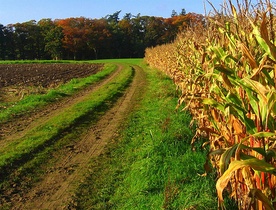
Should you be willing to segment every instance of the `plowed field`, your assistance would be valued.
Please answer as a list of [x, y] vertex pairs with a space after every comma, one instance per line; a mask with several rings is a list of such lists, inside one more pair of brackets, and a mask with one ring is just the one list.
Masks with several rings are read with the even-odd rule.
[[0, 88], [14, 85], [23, 86], [32, 86], [53, 87], [59, 84], [64, 83], [74, 78], [83, 78], [96, 73], [102, 68], [103, 64], [62, 64], [0, 64]]

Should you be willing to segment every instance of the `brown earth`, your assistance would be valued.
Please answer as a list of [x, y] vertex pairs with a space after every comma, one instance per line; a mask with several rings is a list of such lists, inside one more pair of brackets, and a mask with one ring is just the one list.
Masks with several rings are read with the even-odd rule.
[[[122, 97], [107, 111], [88, 129], [80, 136], [80, 140], [71, 142], [70, 144], [66, 145], [60, 150], [52, 154], [53, 161], [51, 165], [44, 165], [38, 181], [29, 185], [19, 184], [10, 184], [10, 188], [2, 190], [1, 194], [0, 205], [5, 206], [9, 206], [9, 209], [74, 209], [74, 203], [72, 203], [75, 189], [78, 187], [88, 172], [87, 166], [92, 157], [98, 156], [103, 152], [106, 145], [111, 141], [118, 136], [118, 132], [122, 124], [137, 102], [137, 98], [146, 82], [145, 78], [145, 74], [140, 67], [135, 66], [135, 75], [131, 84], [127, 89]], [[119, 67], [117, 71], [108, 78], [94, 86], [87, 89], [63, 101], [47, 107], [42, 113], [38, 112], [33, 114], [28, 122], [19, 129], [17, 125], [12, 125], [19, 131], [6, 138], [6, 141], [12, 141], [16, 135], [17, 137], [23, 135], [26, 130], [38, 125], [46, 119], [54, 115], [64, 108], [82, 100], [85, 95], [95, 90], [104, 84], [108, 82], [117, 75], [122, 67]], [[23, 178], [22, 183], [32, 179], [30, 174]], [[14, 171], [14, 176], [18, 173]]]
[[83, 78], [89, 76], [98, 72], [102, 70], [104, 64], [71, 64], [65, 63], [55, 64], [40, 64], [0, 64], [0, 102], [14, 102], [20, 100], [25, 96], [32, 93], [44, 93], [47, 89], [56, 87], [69, 81], [74, 78]]
[[45, 87], [54, 86], [61, 83], [64, 83], [74, 78], [83, 78], [96, 73], [103, 68], [103, 64], [75, 64], [61, 63], [59, 64], [55, 63], [53, 64], [0, 64], [0, 88], [1, 88], [13, 85], [26, 86], [40, 86]]

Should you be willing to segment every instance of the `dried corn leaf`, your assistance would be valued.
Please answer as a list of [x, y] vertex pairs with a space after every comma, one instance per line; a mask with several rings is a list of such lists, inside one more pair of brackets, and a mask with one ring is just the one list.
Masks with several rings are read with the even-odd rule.
[[268, 101], [267, 96], [266, 96], [269, 91], [270, 90], [259, 82], [251, 79], [247, 77], [246, 77], [242, 79], [246, 84], [250, 85], [253, 90], [254, 91], [259, 94], [262, 100], [266, 103], [268, 103]]
[[254, 199], [259, 199], [257, 200], [261, 201], [261, 205], [263, 205], [264, 206], [266, 210], [274, 210], [274, 208], [268, 198], [264, 195], [260, 189], [251, 189], [249, 195], [251, 197]]
[[244, 43], [239, 43], [238, 47], [240, 48], [244, 56], [247, 58], [252, 69], [257, 69], [258, 67], [258, 65], [253, 56], [250, 52], [248, 48], [246, 47]]
[[262, 38], [264, 39], [268, 46], [270, 50], [270, 52], [274, 59], [276, 59], [276, 48], [270, 41], [267, 28], [266, 13], [264, 13], [263, 16], [263, 20], [260, 27], [260, 33]]
[[262, 160], [260, 160], [256, 158], [250, 158], [252, 159], [242, 160], [236, 160], [230, 163], [229, 167], [224, 173], [218, 180], [216, 184], [216, 186], [218, 197], [220, 201], [223, 201], [223, 197], [222, 195], [223, 191], [228, 184], [231, 177], [233, 173], [234, 172], [242, 168], [246, 167], [250, 167], [257, 171], [267, 172], [269, 173], [276, 174], [276, 168], [270, 164], [269, 164]]
[[244, 167], [242, 170], [242, 175], [246, 185], [248, 188], [248, 189], [252, 189], [256, 187], [254, 187], [254, 182], [252, 176], [253, 178], [253, 175], [249, 167]]
[[233, 118], [232, 124], [236, 135], [237, 134], [238, 135], [244, 133], [244, 127], [241, 123], [240, 121], [235, 118], [234, 120]]

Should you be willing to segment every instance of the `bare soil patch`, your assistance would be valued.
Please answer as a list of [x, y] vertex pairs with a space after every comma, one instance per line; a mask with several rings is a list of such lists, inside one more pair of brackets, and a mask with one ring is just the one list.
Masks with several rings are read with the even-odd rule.
[[54, 88], [69, 81], [74, 78], [83, 78], [89, 76], [98, 72], [102, 70], [104, 64], [73, 64], [63, 63], [57, 64], [0, 64], [0, 102], [12, 102], [20, 100], [25, 96], [32, 93], [41, 93], [45, 92], [48, 88]]
[[71, 64], [64, 63], [60, 64], [0, 64], [0, 88], [6, 87], [14, 85], [21, 86], [32, 86], [53, 87], [59, 84], [64, 83], [74, 78], [82, 78], [96, 73], [102, 69], [103, 64]]

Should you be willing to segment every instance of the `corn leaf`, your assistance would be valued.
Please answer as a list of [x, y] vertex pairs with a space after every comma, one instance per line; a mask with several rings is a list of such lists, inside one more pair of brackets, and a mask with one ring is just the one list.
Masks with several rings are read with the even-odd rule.
[[[275, 54], [275, 46], [268, 40], [264, 40], [267, 39], [266, 30], [267, 30], [265, 24], [266, 24], [265, 20], [264, 20], [261, 25], [261, 32], [259, 31], [259, 27], [255, 25], [252, 21], [250, 21], [253, 28], [253, 34], [255, 35], [256, 39], [259, 44], [263, 49], [269, 56], [273, 61], [276, 61]], [[270, 51], [272, 50], [273, 52]]]
[[269, 114], [271, 111], [275, 116], [276, 114], [276, 92], [275, 90], [271, 90], [268, 95], [267, 98], [268, 96], [268, 110]]
[[242, 152], [239, 153], [240, 160], [246, 160], [250, 159], [255, 158], [255, 156], [246, 154]]
[[257, 171], [266, 172], [276, 175], [276, 168], [270, 164], [265, 162], [265, 161], [257, 159], [258, 158], [249, 158], [251, 159], [243, 160], [236, 160], [230, 163], [229, 167], [228, 168], [224, 173], [218, 180], [216, 184], [216, 186], [218, 197], [220, 201], [223, 201], [223, 194], [222, 196], [223, 191], [228, 184], [229, 181], [233, 173], [234, 172], [242, 168], [247, 167], [253, 168], [253, 169]]
[[216, 66], [215, 64], [215, 69], [219, 71], [220, 72], [224, 73], [228, 75], [230, 75], [234, 73], [234, 70], [231, 69], [221, 65], [217, 64]]
[[259, 138], [264, 138], [275, 137], [276, 135], [276, 133], [270, 132], [257, 132], [253, 134], [249, 136], [248, 136], [243, 139], [242, 140], [240, 144], [241, 144], [246, 141], [251, 137], [258, 139]]
[[273, 79], [268, 72], [267, 69], [262, 69], [262, 73], [265, 75], [269, 85], [274, 86], [275, 86], [275, 83]]
[[257, 199], [261, 201], [266, 210], [274, 210], [274, 208], [271, 203], [269, 199], [264, 195], [260, 189], [250, 189], [249, 197], [252, 197], [253, 199]]
[[[242, 143], [239, 147], [241, 148], [239, 149], [247, 149], [255, 151], [264, 156], [266, 156], [267, 153], [266, 152], [263, 148], [257, 147], [250, 147], [243, 144]], [[252, 157], [251, 155], [250, 157]]]
[[258, 108], [259, 100], [256, 95], [256, 94], [253, 90], [249, 88], [245, 88], [246, 93], [248, 97], [249, 103], [255, 114], [259, 113], [258, 112]]
[[221, 111], [225, 110], [224, 109], [224, 106], [216, 101], [212, 99], [208, 98], [204, 98], [206, 99], [203, 99], [202, 103], [206, 105], [209, 105], [218, 109]]
[[243, 121], [244, 117], [245, 115], [246, 117], [246, 111], [240, 106], [231, 102], [227, 102], [225, 105], [225, 109], [228, 108], [229, 108], [228, 110], [230, 114], [234, 115], [234, 116]]
[[243, 103], [238, 96], [238, 95], [235, 94], [229, 91], [226, 97], [226, 100], [229, 102], [231, 102], [238, 107], [240, 107], [238, 108], [242, 111], [245, 111], [241, 106]]
[[240, 45], [238, 45], [242, 52], [245, 57], [247, 58], [250, 65], [252, 69], [258, 68], [258, 65], [253, 56], [250, 52], [248, 48], [247, 48], [245, 44], [241, 43], [238, 44]]
[[267, 28], [266, 13], [263, 13], [263, 20], [260, 27], [260, 33], [262, 38], [264, 39], [268, 46], [269, 47], [272, 58], [273, 60], [273, 57], [275, 61], [276, 57], [276, 48], [270, 41]]
[[224, 48], [219, 47], [215, 46], [217, 47], [212, 47], [211, 49], [216, 55], [219, 59], [220, 61], [225, 55], [226, 57], [226, 54], [224, 50], [222, 49]]
[[246, 77], [242, 79], [244, 82], [250, 86], [251, 86], [252, 89], [260, 96], [262, 100], [266, 103], [268, 102], [268, 100], [266, 96], [269, 90], [263, 85], [259, 82], [251, 79], [247, 77]]
[[257, 132], [256, 126], [254, 121], [246, 116], [245, 114], [243, 117], [243, 121], [246, 127], [246, 131], [250, 134], [253, 134]]
[[219, 162], [219, 166], [220, 174], [222, 174], [226, 171], [231, 160], [231, 158], [235, 152], [239, 144], [236, 144], [234, 145], [228, 149], [222, 154]]
[[220, 148], [222, 149], [219, 149], [212, 151], [209, 152], [208, 156], [217, 155], [221, 155], [227, 150]]

